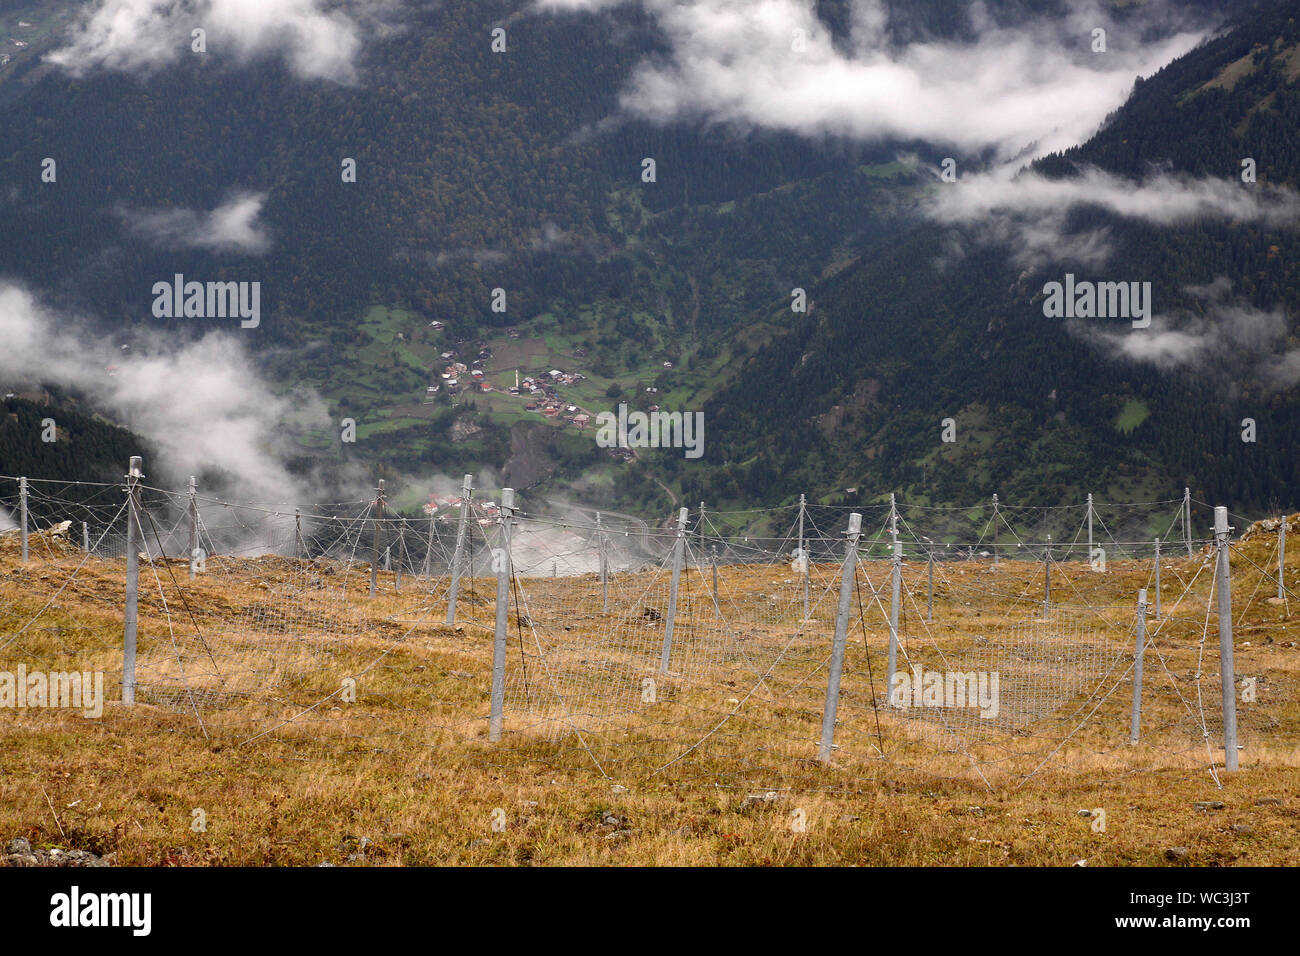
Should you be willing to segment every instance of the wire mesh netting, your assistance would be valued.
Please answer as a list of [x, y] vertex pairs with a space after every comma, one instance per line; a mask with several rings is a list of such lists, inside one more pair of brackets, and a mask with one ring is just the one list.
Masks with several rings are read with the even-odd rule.
[[[293, 508], [237, 502], [139, 485], [133, 508], [122, 486], [1, 480], [0, 672], [101, 673], [111, 699], [122, 697], [129, 565], [138, 575], [134, 700], [211, 739], [284, 750], [454, 747], [482, 766], [513, 765], [716, 786], [853, 790], [871, 786], [882, 765], [928, 778], [968, 777], [990, 787], [1020, 786], [1050, 771], [1128, 773], [1168, 765], [1215, 767], [1224, 764], [1218, 550], [1202, 535], [1210, 507], [1190, 500], [1031, 509], [998, 502], [966, 509], [886, 503], [859, 508], [860, 532], [849, 509], [813, 504], [737, 512], [698, 511], [685, 520], [654, 521], [581, 507], [521, 511], [482, 491], [399, 515], [383, 496]], [[1284, 563], [1284, 534], [1300, 529], [1296, 518], [1254, 525], [1228, 552], [1236, 673], [1229, 693], [1242, 754], [1260, 759], [1296, 740], [1295, 671], [1283, 653], [1294, 645], [1295, 563]]]

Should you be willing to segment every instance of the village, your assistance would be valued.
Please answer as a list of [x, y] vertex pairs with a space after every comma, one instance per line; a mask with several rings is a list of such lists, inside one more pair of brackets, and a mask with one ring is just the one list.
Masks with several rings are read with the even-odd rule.
[[[5, 38], [3, 43], [0, 43], [0, 70], [14, 61], [14, 57], [18, 56], [21, 62], [23, 50], [29, 55], [33, 52], [38, 51], [39, 47], [31, 47], [31, 39], [21, 40], [11, 34]], [[13, 25], [13, 30], [35, 37], [36, 24], [25, 20], [19, 20]]]
[[[586, 429], [593, 421], [592, 411], [562, 397], [560, 389], [587, 381], [587, 376], [581, 372], [553, 368], [521, 376], [519, 368], [514, 369], [514, 384], [501, 389], [488, 380], [488, 365], [494, 353], [486, 343], [479, 342], [470, 346], [477, 349], [476, 357], [466, 363], [456, 348], [441, 351], [440, 358], [446, 363], [439, 375], [439, 380], [426, 388], [425, 403], [431, 405], [444, 391], [452, 399], [467, 393], [495, 393], [515, 397], [523, 403], [523, 410], [580, 430]], [[611, 453], [626, 460], [636, 457], [630, 449], [611, 449]], [[446, 329], [446, 323], [436, 320], [429, 323], [430, 330], [440, 332]], [[512, 327], [506, 331], [512, 341], [520, 337], [519, 329]], [[579, 347], [574, 352], [574, 358], [586, 358], [586, 348]], [[646, 409], [651, 413], [659, 411], [659, 405], [653, 404]], [[647, 386], [646, 393], [657, 393], [655, 386]], [[663, 361], [663, 367], [670, 370], [673, 362]]]

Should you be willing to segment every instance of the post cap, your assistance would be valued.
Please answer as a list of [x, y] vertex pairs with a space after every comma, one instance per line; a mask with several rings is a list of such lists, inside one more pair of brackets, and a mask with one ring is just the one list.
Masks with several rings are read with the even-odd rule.
[[850, 513], [847, 534], [854, 535], [860, 533], [862, 517], [860, 513]]
[[472, 475], [466, 474], [463, 479], [463, 488], [467, 491], [471, 489], [473, 480]]
[[1226, 506], [1216, 506], [1214, 518], [1214, 530], [1216, 534], [1226, 534], [1231, 530], [1228, 523], [1228, 515]]
[[1148, 602], [1148, 593], [1147, 589], [1140, 589], [1138, 597], [1138, 604], [1141, 606], [1145, 606]]
[[143, 460], [141, 456], [131, 456], [129, 462], [128, 477], [138, 478], [143, 477], [142, 470]]
[[511, 488], [503, 488], [501, 494], [501, 509], [504, 510], [508, 509], [512, 511], [515, 507], [515, 491]]

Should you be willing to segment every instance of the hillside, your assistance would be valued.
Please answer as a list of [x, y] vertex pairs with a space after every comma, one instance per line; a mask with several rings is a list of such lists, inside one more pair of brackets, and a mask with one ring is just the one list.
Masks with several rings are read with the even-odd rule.
[[[150, 315], [153, 283], [171, 276], [261, 283], [263, 321], [254, 329], [231, 328], [278, 394], [314, 389], [326, 409], [281, 457], [303, 472], [355, 465], [399, 484], [415, 475], [495, 468], [519, 487], [576, 488], [591, 502], [664, 510], [672, 496], [722, 506], [785, 501], [801, 491], [827, 501], [900, 492], [920, 501], [967, 502], [998, 491], [1021, 500], [1060, 501], [1092, 491], [1117, 500], [1161, 497], [1190, 483], [1200, 496], [1263, 508], [1297, 488], [1296, 465], [1279, 435], [1295, 434], [1294, 389], [1260, 394], [1251, 368], [1229, 370], [1241, 390], [1108, 360], [1064, 330], [1046, 326], [1031, 300], [1049, 274], [1010, 266], [1006, 249], [923, 220], [943, 148], [921, 142], [795, 133], [724, 121], [651, 122], [620, 110], [620, 94], [643, 63], [668, 53], [651, 16], [632, 3], [580, 18], [537, 14], [527, 2], [496, 1], [420, 8], [366, 54], [359, 83], [304, 82], [273, 56], [233, 65], [218, 55], [185, 58], [142, 77], [107, 71], [73, 77], [25, 54], [0, 73], [0, 231], [0, 275], [31, 288], [53, 309], [138, 349], [197, 338], [213, 325]], [[1091, 142], [1034, 167], [1057, 178], [1082, 163], [1132, 177], [1159, 163], [1193, 175], [1236, 168], [1240, 155], [1259, 154], [1262, 182], [1295, 184], [1294, 28], [1281, 4], [1137, 85], [1133, 98]], [[1206, 226], [1159, 230], [1107, 218], [1116, 263], [1155, 280], [1163, 301], [1185, 296], [1183, 286], [1226, 278], [1253, 308], [1294, 310], [1294, 233]], [[562, 419], [618, 405], [707, 410], [709, 453], [698, 462], [651, 450], [626, 465]], [[891, 5], [890, 42], [972, 35], [971, 19], [939, 2]], [[509, 390], [516, 378], [557, 369], [584, 377], [556, 390], [553, 420]], [[191, 241], [191, 226], [254, 209], [249, 229], [220, 245]], [[1048, 0], [989, 3], [989, 19], [1002, 26], [1064, 5]], [[852, 38], [850, 4], [822, 0], [815, 11], [841, 47]], [[46, 45], [67, 7], [45, 2], [14, 11], [32, 23]], [[442, 383], [448, 363], [478, 358], [485, 382]], [[1244, 451], [1228, 426], [1250, 414], [1262, 439]], [[953, 417], [962, 436], [955, 448], [936, 445], [940, 420]], [[46, 157], [58, 158], [57, 185], [32, 176]], [[506, 54], [493, 54], [488, 38], [498, 24], [511, 36]], [[789, 312], [793, 288], [809, 290], [809, 314]], [[991, 156], [959, 153], [964, 170], [988, 168]], [[340, 444], [338, 422], [356, 421], [357, 443]], [[1146, 5], [1107, 5], [1120, 22]], [[35, 365], [10, 387], [42, 385]], [[1191, 1], [1172, 6], [1193, 13], [1225, 6]], [[356, 182], [342, 182], [342, 160], [356, 160]], [[937, 254], [957, 241], [964, 252], [954, 263]], [[655, 182], [642, 181], [644, 159], [656, 160]], [[1076, 227], [1105, 214], [1081, 211]]]
[[[1103, 575], [1081, 560], [1055, 561], [1051, 619], [1041, 617], [1042, 570], [1034, 560], [935, 562], [933, 621], [926, 612], [927, 568], [910, 533], [903, 577], [902, 652], [910, 667], [976, 669], [1002, 675], [995, 720], [958, 710], [886, 707], [888, 612], [867, 597], [852, 612], [832, 759], [817, 760], [840, 569], [834, 561], [810, 566], [809, 612], [786, 552], [722, 566], [711, 581], [701, 544], [682, 580], [671, 673], [659, 671], [668, 583], [657, 563], [611, 577], [606, 608], [598, 575], [515, 574], [508, 598], [503, 729], [498, 741], [489, 733], [495, 581], [463, 578], [455, 626], [446, 625], [447, 571], [370, 572], [365, 555], [308, 538], [309, 558], [213, 552], [191, 581], [180, 558], [142, 560], [136, 704], [121, 706], [123, 561], [86, 553], [56, 534], [34, 534], [30, 562], [21, 562], [16, 533], [0, 534], [0, 665], [101, 675], [103, 713], [29, 705], [0, 724], [0, 840], [23, 836], [35, 849], [92, 852], [114, 865], [685, 865], [1168, 866], [1294, 865], [1296, 861], [1297, 655], [1293, 600], [1300, 565], [1293, 548], [1285, 569], [1289, 599], [1272, 598], [1277, 535], [1256, 527], [1231, 546], [1236, 672], [1259, 686], [1239, 704], [1241, 771], [1220, 771], [1217, 640], [1202, 636], [1214, 597], [1211, 547], [1194, 556], [1164, 555], [1163, 614], [1152, 618], [1139, 744], [1129, 743], [1135, 592], [1153, 586], [1150, 557], [1115, 558]], [[855, 574], [861, 593], [888, 592], [889, 561], [862, 558]], [[229, 510], [205, 501], [202, 507], [229, 524]], [[539, 514], [523, 521], [535, 531], [553, 523]], [[843, 546], [831, 533], [817, 547]]]
[[[806, 318], [774, 310], [763, 319], [783, 331], [707, 406], [727, 459], [681, 475], [689, 494], [722, 487], [733, 501], [787, 495], [807, 487], [852, 502], [842, 489], [857, 486], [868, 500], [894, 490], [913, 500], [970, 500], [995, 493], [1071, 501], [1090, 491], [1115, 499], [1176, 496], [1186, 484], [1207, 497], [1259, 509], [1300, 495], [1300, 463], [1293, 442], [1300, 429], [1300, 393], [1294, 373], [1272, 383], [1265, 372], [1293, 361], [1300, 301], [1300, 238], [1292, 224], [1235, 225], [1210, 217], [1164, 226], [1117, 214], [1098, 198], [1071, 208], [1057, 250], [1025, 264], [1013, 242], [991, 240], [977, 229], [926, 223], [811, 290], [815, 307]], [[1065, 184], [1098, 169], [1136, 184], [1152, 174], [1236, 180], [1243, 156], [1257, 158], [1259, 187], [1300, 185], [1300, 94], [1295, 66], [1300, 35], [1293, 4], [1274, 4], [1135, 87], [1132, 98], [1090, 142], [1032, 165], [1023, 175]], [[1203, 360], [1170, 367], [1110, 355], [1077, 329], [1043, 317], [1043, 285], [1067, 272], [1098, 280], [1151, 281], [1161, 312], [1190, 311], [1182, 333], [1205, 341]], [[1071, 240], [1099, 231], [1113, 247], [1103, 263], [1071, 257]], [[959, 441], [942, 444], [941, 421], [954, 418]], [[1268, 334], [1233, 322], [1242, 316], [1268, 322]], [[1256, 420], [1257, 442], [1242, 441], [1244, 418]], [[1232, 296], [1222, 302], [1200, 291], [1217, 283]]]
[[[208, 281], [261, 281], [265, 322], [241, 332], [274, 383], [318, 389], [336, 421], [350, 416], [362, 427], [359, 457], [400, 470], [504, 465], [516, 421], [541, 422], [515, 403], [477, 397], [458, 403], [445, 391], [426, 405], [426, 386], [438, 383], [444, 351], [502, 350], [510, 327], [539, 347], [502, 372], [581, 368], [592, 382], [588, 398], [697, 385], [697, 364], [715, 361], [718, 330], [887, 234], [898, 180], [891, 147], [811, 144], [789, 135], [623, 123], [603, 132], [596, 124], [617, 113], [616, 95], [637, 59], [657, 42], [636, 12], [622, 9], [592, 20], [524, 15], [530, 3], [497, 1], [411, 11], [407, 28], [380, 44], [359, 87], [295, 82], [273, 61], [243, 71], [197, 56], [142, 81], [110, 73], [76, 79], [55, 71], [22, 75], [27, 88], [0, 112], [0, 179], [13, 184], [0, 198], [0, 228], [20, 241], [0, 243], [0, 273], [39, 289], [52, 303], [127, 341], [202, 334], [209, 327], [149, 315], [153, 282], [178, 273]], [[155, 237], [158, 210], [217, 210], [233, 196], [255, 196], [267, 248], [204, 248]], [[345, 451], [328, 431], [318, 431], [307, 443], [308, 454], [337, 462]], [[508, 23], [515, 39], [506, 55], [494, 55], [486, 38], [496, 23]], [[46, 156], [59, 160], [56, 186], [27, 176]], [[545, 433], [532, 441], [572, 460], [575, 444]], [[456, 434], [478, 431], [478, 438], [449, 446], [452, 419], [468, 417]], [[657, 182], [641, 182], [643, 157], [657, 160]], [[341, 183], [342, 159], [356, 159], [356, 183]], [[504, 313], [491, 309], [496, 288], [505, 290]]]

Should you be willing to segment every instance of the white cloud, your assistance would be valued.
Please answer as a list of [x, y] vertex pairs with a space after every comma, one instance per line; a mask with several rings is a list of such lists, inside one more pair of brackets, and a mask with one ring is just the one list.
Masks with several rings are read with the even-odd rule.
[[241, 192], [233, 195], [210, 212], [202, 212], [184, 208], [153, 210], [137, 210], [119, 208], [118, 213], [130, 231], [145, 238], [156, 245], [168, 248], [197, 248], [223, 252], [263, 253], [271, 247], [269, 237], [257, 221], [265, 201], [265, 194]]
[[[286, 429], [329, 425], [325, 404], [311, 391], [277, 396], [258, 375], [246, 347], [235, 335], [212, 333], [193, 341], [156, 340], [147, 347], [122, 353], [112, 341], [99, 338], [82, 327], [43, 308], [28, 291], [10, 284], [0, 284], [0, 381], [49, 383], [76, 390], [128, 428], [156, 443], [164, 460], [145, 463], [150, 474], [178, 480], [210, 470], [221, 470], [234, 477], [230, 490], [241, 500], [289, 500], [297, 493], [308, 500], [300, 485], [286, 470], [282, 462], [295, 452]], [[107, 372], [108, 365], [118, 366], [114, 374]]]
[[48, 55], [50, 60], [78, 76], [97, 68], [136, 72], [160, 68], [192, 53], [191, 32], [197, 27], [206, 30], [206, 56], [223, 59], [229, 56], [239, 61], [267, 53], [282, 54], [297, 77], [348, 83], [355, 80], [357, 58], [365, 37], [383, 27], [383, 20], [396, 6], [393, 0], [356, 0], [346, 6], [321, 0], [97, 0], [77, 22], [67, 45]]
[[1284, 390], [1300, 384], [1300, 349], [1288, 348], [1288, 320], [1282, 309], [1262, 310], [1231, 296], [1231, 282], [1221, 277], [1207, 286], [1187, 287], [1184, 291], [1203, 301], [1199, 313], [1184, 310], [1153, 317], [1150, 328], [1120, 332], [1074, 320], [1067, 326], [1071, 332], [1111, 356], [1148, 364], [1167, 372], [1183, 369], [1197, 370], [1231, 386], [1238, 378], [1259, 382], [1269, 391]]
[[1084, 206], [1096, 207], [1112, 215], [1167, 228], [1207, 220], [1290, 229], [1300, 228], [1300, 196], [1291, 190], [1258, 184], [1247, 186], [1230, 177], [1200, 179], [1164, 173], [1135, 182], [1091, 167], [1070, 179], [1052, 179], [1030, 171], [1010, 179], [1002, 172], [969, 175], [934, 189], [922, 206], [926, 214], [938, 223], [970, 227], [977, 241], [1008, 246], [1016, 263], [1031, 268], [1054, 262], [1096, 267], [1112, 255], [1108, 229], [1102, 228], [1071, 232], [1066, 221], [1071, 211]]
[[[860, 139], [917, 139], [971, 151], [992, 149], [1000, 159], [1058, 151], [1083, 141], [1129, 96], [1136, 76], [1149, 74], [1193, 48], [1204, 35], [1203, 29], [1173, 32], [1158, 40], [1135, 40], [1143, 25], [1116, 28], [1094, 3], [1076, 3], [1064, 20], [1028, 20], [1012, 25], [996, 25], [979, 4], [972, 5], [970, 21], [977, 34], [973, 42], [926, 40], [895, 47], [883, 29], [889, 15], [881, 0], [855, 0], [849, 49], [836, 46], [810, 0], [636, 0], [655, 18], [672, 48], [668, 57], [641, 61], [621, 99], [628, 113], [657, 122], [688, 118], [783, 130], [810, 136], [830, 134]], [[615, 0], [538, 0], [537, 8], [550, 12], [591, 12], [619, 5]], [[1111, 26], [1106, 54], [1091, 51], [1091, 29]], [[793, 49], [797, 32], [806, 40], [802, 53]]]

